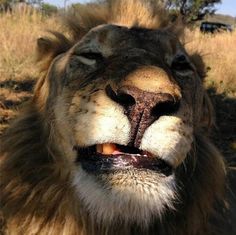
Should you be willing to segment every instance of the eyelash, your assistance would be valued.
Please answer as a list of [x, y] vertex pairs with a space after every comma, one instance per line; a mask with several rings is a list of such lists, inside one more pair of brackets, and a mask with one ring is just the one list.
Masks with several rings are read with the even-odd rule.
[[86, 53], [82, 53], [78, 55], [86, 58], [92, 60], [100, 61], [104, 59], [103, 55], [101, 53], [91, 52], [86, 52], [88, 53], [84, 52]]

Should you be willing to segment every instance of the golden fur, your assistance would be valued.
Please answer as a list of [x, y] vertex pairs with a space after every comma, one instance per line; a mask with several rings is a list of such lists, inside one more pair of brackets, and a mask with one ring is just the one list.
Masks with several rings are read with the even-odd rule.
[[[101, 121], [104, 115], [116, 112], [117, 116], [124, 126], [108, 138], [114, 138], [122, 132], [122, 139], [118, 140], [120, 144], [126, 144], [128, 137], [126, 130], [129, 126], [127, 119], [120, 110], [120, 106], [112, 104], [114, 109], [106, 113], [112, 102], [102, 93], [95, 95], [98, 89], [104, 90], [103, 83], [92, 80], [91, 73], [88, 80], [79, 71], [73, 72], [69, 71], [71, 81], [69, 85], [64, 88], [58, 78], [64, 79], [65, 68], [69, 62], [69, 55], [63, 53], [73, 50], [75, 44], [94, 27], [105, 24], [114, 24], [122, 26], [140, 28], [165, 30], [164, 40], [160, 39], [161, 44], [165, 50], [172, 48], [176, 53], [178, 41], [177, 37], [173, 36], [177, 31], [174, 26], [167, 26], [167, 16], [152, 1], [118, 0], [110, 0], [103, 4], [93, 4], [82, 7], [77, 16], [67, 17], [67, 26], [72, 36], [69, 40], [60, 33], [53, 32], [53, 38], [42, 38], [38, 40], [38, 57], [41, 62], [43, 75], [37, 82], [32, 100], [22, 112], [21, 116], [14, 122], [2, 137], [0, 166], [1, 178], [0, 190], [1, 200], [0, 204], [3, 217], [2, 234], [7, 235], [74, 235], [133, 234], [190, 235], [217, 234], [219, 228], [213, 226], [216, 204], [223, 205], [223, 194], [225, 183], [225, 167], [222, 156], [206, 136], [205, 132], [211, 122], [212, 112], [209, 99], [203, 90], [201, 79], [197, 79], [193, 111], [189, 112], [185, 109], [189, 105], [184, 103], [183, 112], [187, 111], [187, 116], [191, 116], [193, 112], [193, 135], [183, 140], [189, 141], [192, 137], [192, 143], [186, 142], [191, 148], [186, 156], [181, 156], [175, 161], [171, 158], [173, 151], [167, 152], [170, 159], [164, 159], [171, 162], [175, 167], [176, 182], [178, 194], [174, 195], [161, 191], [160, 194], [170, 198], [165, 205], [166, 209], [161, 208], [157, 217], [152, 220], [146, 220], [147, 224], [139, 223], [128, 219], [122, 220], [106, 221], [107, 215], [103, 215], [102, 220], [94, 218], [100, 212], [89, 211], [84, 203], [87, 199], [79, 200], [77, 193], [77, 183], [71, 179], [77, 169], [74, 165], [74, 154], [72, 147], [75, 140], [82, 146], [89, 145], [88, 141], [95, 142], [89, 134], [93, 131], [97, 131], [93, 136], [99, 136], [102, 129], [97, 130], [96, 117]], [[145, 65], [141, 70], [125, 71], [127, 75], [124, 85], [134, 83], [138, 87], [154, 92], [168, 88], [170, 93], [180, 97], [180, 90], [162, 70]], [[109, 37], [114, 37], [110, 32], [110, 26], [105, 26], [104, 30], [99, 28], [99, 40], [105, 45], [102, 53], [111, 53], [109, 48], [105, 47]], [[192, 132], [179, 121], [180, 112], [176, 117], [168, 118], [177, 126], [171, 126], [175, 133], [183, 132], [183, 136]], [[120, 61], [106, 67], [106, 75], [119, 70], [122, 66]], [[139, 74], [147, 75], [152, 82], [151, 87], [143, 84]], [[84, 125], [74, 124], [75, 120], [87, 121]], [[149, 62], [146, 52], [140, 51], [144, 59]], [[159, 81], [153, 80], [153, 74], [160, 74]], [[166, 190], [174, 190], [167, 187], [161, 178], [160, 182]], [[85, 58], [78, 58], [85, 63], [91, 63]], [[95, 122], [94, 130], [86, 131]], [[117, 179], [112, 177], [111, 183], [117, 184]], [[179, 147], [179, 151], [188, 151], [183, 147]], [[150, 136], [146, 132], [147, 140], [151, 142]], [[165, 47], [166, 38], [171, 42]], [[75, 77], [81, 77], [80, 81], [75, 81]], [[159, 88], [154, 87], [155, 83], [159, 84]], [[186, 79], [186, 85], [192, 86]], [[80, 114], [75, 119], [74, 113]], [[146, 148], [144, 140], [141, 144]], [[73, 134], [76, 129], [81, 131]], [[95, 76], [101, 76], [97, 71]], [[154, 128], [161, 128], [157, 124]], [[105, 138], [102, 134], [99, 139]], [[131, 65], [135, 59], [132, 57]], [[88, 121], [92, 116], [94, 120]], [[188, 93], [186, 89], [186, 98]]]

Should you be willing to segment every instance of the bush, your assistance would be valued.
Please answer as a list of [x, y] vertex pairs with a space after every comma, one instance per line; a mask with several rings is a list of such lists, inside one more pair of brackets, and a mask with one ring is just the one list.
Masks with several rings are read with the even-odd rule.
[[43, 14], [48, 15], [46, 16], [50, 16], [57, 13], [58, 12], [58, 8], [55, 6], [47, 3], [43, 3], [41, 7]]

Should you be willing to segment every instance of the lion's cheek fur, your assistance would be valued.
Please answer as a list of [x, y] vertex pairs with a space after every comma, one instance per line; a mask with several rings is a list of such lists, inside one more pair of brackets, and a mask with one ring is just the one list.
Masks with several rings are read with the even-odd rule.
[[175, 168], [179, 166], [184, 160], [192, 147], [193, 138], [192, 115], [192, 111], [188, 108], [186, 104], [182, 104], [179, 111], [176, 115], [170, 116], [162, 116], [150, 126], [148, 127], [143, 136], [140, 148], [144, 150], [153, 152], [156, 155], [166, 161]]
[[52, 137], [51, 141], [54, 141], [62, 156], [66, 156], [66, 159], [71, 159], [69, 160], [75, 159], [76, 155], [75, 151], [73, 151], [73, 146], [77, 145], [76, 144], [73, 131], [73, 126], [69, 118], [68, 117], [68, 109], [66, 103], [65, 98], [61, 97], [57, 97], [54, 107], [52, 107], [54, 115], [53, 117], [53, 121], [49, 128], [50, 134], [51, 132]]
[[175, 168], [182, 163], [190, 150], [193, 139], [192, 134], [192, 128], [188, 126], [185, 126], [178, 128], [181, 124], [181, 120], [174, 120], [177, 122], [170, 122], [170, 125], [167, 125], [168, 123], [163, 122], [163, 119], [174, 119], [173, 117], [169, 118], [170, 117], [163, 117], [159, 122], [154, 124], [148, 128], [143, 137], [141, 145], [141, 149], [143, 149], [147, 151], [151, 151], [161, 158], [166, 161], [170, 164]]
[[[75, 108], [72, 107], [70, 110], [70, 115], [74, 122], [74, 128], [76, 144], [80, 146], [88, 146], [93, 145], [99, 143], [116, 143], [120, 144], [125, 145], [129, 142], [131, 125], [121, 106], [112, 101], [101, 92], [95, 96], [91, 98], [89, 102], [81, 101], [80, 99], [80, 104]], [[79, 109], [78, 113], [75, 111]]]

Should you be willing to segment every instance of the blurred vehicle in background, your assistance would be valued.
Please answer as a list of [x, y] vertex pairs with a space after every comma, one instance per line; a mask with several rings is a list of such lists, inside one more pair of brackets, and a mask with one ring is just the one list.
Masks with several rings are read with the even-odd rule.
[[232, 32], [233, 31], [233, 27], [231, 25], [222, 23], [214, 22], [202, 22], [200, 28], [201, 32], [206, 33], [214, 33], [224, 31]]

